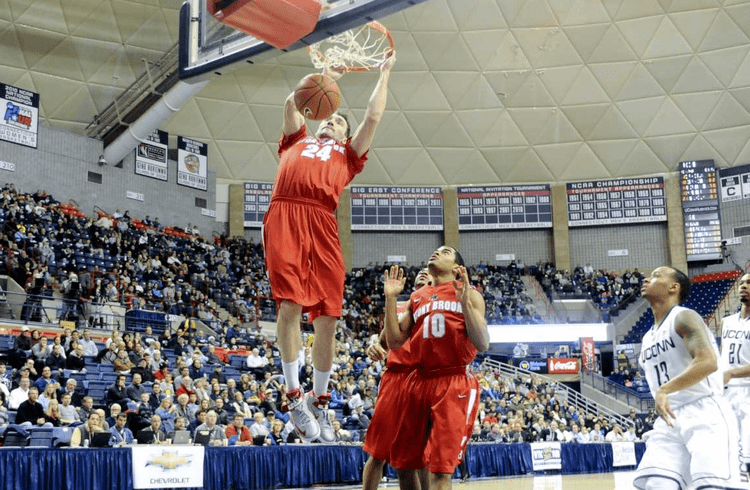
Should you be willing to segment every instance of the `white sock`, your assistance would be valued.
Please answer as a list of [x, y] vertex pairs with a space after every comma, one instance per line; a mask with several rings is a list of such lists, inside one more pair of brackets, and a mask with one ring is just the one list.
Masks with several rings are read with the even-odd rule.
[[330, 377], [330, 371], [324, 372], [314, 368], [314, 377], [313, 390], [316, 396], [328, 394], [328, 384]]
[[291, 362], [286, 362], [282, 361], [282, 369], [287, 387], [287, 391], [292, 391], [300, 387], [299, 380], [299, 373], [298, 362], [295, 358], [295, 360]]

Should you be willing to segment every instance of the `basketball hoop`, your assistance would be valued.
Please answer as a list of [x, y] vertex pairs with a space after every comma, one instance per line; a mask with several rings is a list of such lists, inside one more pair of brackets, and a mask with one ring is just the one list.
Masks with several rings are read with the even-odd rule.
[[366, 71], [376, 69], [386, 61], [395, 48], [393, 38], [383, 25], [374, 20], [358, 28], [346, 31], [309, 46], [308, 50], [313, 64], [318, 69], [340, 66], [344, 67], [346, 71]]

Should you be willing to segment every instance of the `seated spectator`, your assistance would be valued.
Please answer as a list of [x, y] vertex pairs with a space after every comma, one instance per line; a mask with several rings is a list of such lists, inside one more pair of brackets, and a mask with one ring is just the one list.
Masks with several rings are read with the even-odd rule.
[[21, 426], [30, 428], [34, 426], [47, 427], [52, 427], [53, 425], [48, 419], [43, 407], [37, 400], [39, 396], [39, 392], [35, 385], [28, 389], [28, 399], [19, 405], [14, 423]]
[[57, 401], [57, 393], [59, 386], [56, 382], [51, 382], [46, 385], [44, 390], [39, 397], [38, 401], [42, 406], [46, 410], [51, 400]]
[[[178, 418], [177, 407], [173, 405], [171, 397], [164, 397], [159, 407], [155, 412], [161, 418], [163, 427], [165, 432], [169, 433], [174, 431], [174, 421]], [[187, 420], [187, 417], [182, 416]]]
[[109, 411], [109, 416], [104, 419], [103, 425], [105, 424], [111, 428], [116, 424], [116, 420], [118, 415], [122, 412], [122, 408], [119, 404], [115, 403], [110, 406]]
[[167, 439], [166, 434], [161, 425], [161, 419], [158, 415], [154, 414], [151, 418], [149, 427], [143, 428], [141, 432], [145, 432], [151, 435], [149, 439], [149, 444], [165, 444]]
[[70, 446], [73, 447], [81, 447], [79, 446], [89, 447], [92, 435], [95, 433], [104, 431], [101, 424], [101, 418], [98, 412], [92, 412], [87, 419], [85, 423], [76, 427], [72, 432]]
[[[261, 412], [256, 412], [253, 416], [254, 423], [250, 426], [250, 430], [253, 436], [253, 437], [262, 436], [266, 436], [270, 434], [270, 431], [268, 427], [265, 422], [265, 418]], [[236, 413], [234, 416], [241, 415], [240, 413]]]
[[126, 388], [126, 394], [128, 399], [135, 403], [140, 403], [143, 394], [148, 394], [145, 389], [141, 382], [141, 375], [137, 373], [132, 375], [132, 381], [130, 385]]
[[126, 376], [122, 374], [117, 377], [115, 382], [108, 390], [105, 397], [105, 402], [107, 406], [109, 406], [114, 403], [118, 404], [122, 407], [127, 407], [129, 399], [127, 393], [125, 384], [126, 380]]
[[173, 431], [167, 433], [167, 440], [170, 442], [174, 441], [176, 432], [181, 431], [188, 430], [188, 425], [186, 420], [182, 417], [177, 417], [174, 421], [173, 425], [174, 429]]
[[217, 420], [217, 414], [212, 410], [205, 414], [205, 422], [196, 428], [196, 434], [205, 431], [209, 431], [209, 446], [227, 446], [227, 437], [225, 432], [222, 427], [216, 424]]
[[80, 418], [78, 413], [75, 407], [71, 403], [71, 397], [70, 393], [65, 392], [61, 397], [62, 404], [60, 406], [60, 423], [63, 425], [69, 425], [75, 423], [80, 422]]
[[84, 347], [79, 343], [71, 353], [66, 357], [65, 364], [66, 369], [76, 372], [86, 372], [86, 366], [84, 357]]
[[59, 345], [53, 345], [51, 354], [47, 357], [46, 362], [46, 366], [52, 370], [52, 375], [54, 379], [59, 379], [63, 374], [65, 368], [66, 370], [67, 361], [61, 346]]
[[46, 366], [42, 370], [42, 374], [34, 383], [40, 393], [44, 393], [45, 387], [46, 389], [47, 384], [55, 382], [52, 376], [50, 367]]
[[125, 413], [121, 413], [117, 415], [115, 424], [111, 427], [109, 431], [113, 436], [112, 444], [116, 446], [122, 446], [134, 443], [134, 437], [132, 431], [126, 426], [128, 419], [128, 415]]
[[615, 424], [612, 429], [605, 437], [605, 442], [620, 442], [625, 441], [625, 435], [622, 430], [622, 429], [619, 425]]
[[253, 435], [248, 427], [244, 425], [244, 417], [239, 413], [235, 413], [232, 419], [232, 423], [227, 426], [225, 432], [228, 439], [236, 438], [235, 442], [231, 445], [245, 446], [249, 445], [253, 445]]
[[[20, 379], [18, 387], [11, 391], [10, 396], [8, 402], [8, 408], [12, 410], [17, 410], [22, 403], [28, 400], [28, 394], [30, 387], [30, 381], [28, 377], [24, 377]], [[38, 393], [38, 387], [37, 389], [37, 395]]]
[[62, 425], [61, 412], [59, 402], [55, 399], [51, 399], [46, 409], [45, 410], [45, 414], [48, 422], [52, 424], [53, 427], [58, 427]]
[[250, 406], [243, 398], [243, 393], [237, 390], [234, 395], [234, 400], [231, 405], [234, 413], [241, 413], [244, 418], [253, 418], [253, 411]]
[[95, 412], [95, 409], [93, 407], [93, 398], [90, 396], [84, 396], [82, 400], [81, 406], [77, 408], [80, 420], [88, 420], [91, 413]]
[[124, 348], [118, 350], [116, 359], [113, 362], [115, 372], [126, 374], [130, 373], [130, 370], [136, 366], [130, 360], [127, 352]]

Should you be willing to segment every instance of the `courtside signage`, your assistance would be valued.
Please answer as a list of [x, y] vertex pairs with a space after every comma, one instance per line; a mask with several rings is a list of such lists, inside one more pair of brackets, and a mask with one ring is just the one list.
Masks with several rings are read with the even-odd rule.
[[178, 175], [177, 184], [201, 190], [207, 190], [207, 160], [208, 144], [180, 136], [178, 136]]
[[167, 160], [168, 152], [168, 134], [167, 132], [156, 129], [143, 141], [138, 146], [135, 150], [135, 174], [142, 175], [164, 181], [168, 180]]
[[628, 466], [634, 466], [637, 464], [636, 459], [634, 443], [632, 442], [613, 442], [611, 443], [613, 455], [613, 467]]
[[533, 469], [535, 471], [557, 469], [561, 469], [561, 444], [558, 442], [539, 442], [530, 444], [531, 448]]
[[438, 187], [355, 186], [351, 188], [351, 230], [358, 230], [415, 231], [422, 230], [443, 230], [443, 198], [442, 189]]
[[264, 215], [269, 206], [271, 198], [273, 186], [272, 182], [252, 182], [244, 182], [244, 217], [243, 224], [245, 228], [258, 228], [262, 227]]
[[616, 224], [667, 221], [666, 204], [663, 176], [604, 180], [566, 183], [566, 188], [569, 226], [592, 226]]
[[459, 230], [488, 229], [533, 228], [551, 228], [552, 224], [550, 184], [538, 185], [477, 186], [457, 187]]
[[38, 93], [33, 92], [9, 85], [0, 83], [0, 106], [3, 116], [0, 122], [0, 140], [6, 141], [37, 149], [38, 123], [38, 118], [40, 97]]
[[202, 488], [204, 481], [204, 446], [178, 446], [140, 445], [132, 447], [132, 465], [133, 489], [173, 488]]

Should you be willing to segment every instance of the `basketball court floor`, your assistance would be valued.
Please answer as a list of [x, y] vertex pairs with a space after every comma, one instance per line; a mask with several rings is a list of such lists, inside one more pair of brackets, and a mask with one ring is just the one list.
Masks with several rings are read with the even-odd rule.
[[[471, 479], [464, 483], [457, 480], [453, 480], [453, 488], [457, 490], [636, 490], [632, 483], [635, 471], [616, 471], [618, 472], [572, 475], [520, 476], [514, 477]], [[329, 487], [315, 486], [316, 490], [337, 490], [361, 488], [361, 484], [357, 486], [333, 486]], [[396, 481], [390, 480], [381, 484], [380, 489], [385, 490], [391, 490], [399, 488]]]

